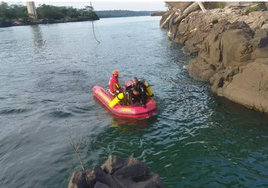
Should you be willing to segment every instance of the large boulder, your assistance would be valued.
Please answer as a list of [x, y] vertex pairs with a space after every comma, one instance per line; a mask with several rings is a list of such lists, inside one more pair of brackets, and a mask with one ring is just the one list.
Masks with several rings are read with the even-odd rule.
[[[196, 11], [191, 13], [184, 19], [178, 24], [173, 25], [171, 24], [166, 24], [165, 28], [168, 29], [168, 38], [176, 43], [185, 44], [184, 50], [188, 53], [193, 54], [198, 54], [203, 42], [213, 28], [221, 21], [225, 20], [231, 23], [240, 22], [244, 22], [249, 25], [250, 28], [254, 31], [258, 29], [264, 29], [268, 30], [268, 11], [256, 11], [248, 13], [245, 13], [245, 11], [236, 7], [230, 8], [229, 6], [223, 9], [216, 9], [208, 10], [205, 12], [200, 11]], [[162, 17], [160, 24], [165, 20], [170, 13], [165, 13]], [[176, 36], [175, 38], [172, 36]]]
[[148, 174], [148, 167], [146, 163], [141, 162], [134, 158], [128, 158], [126, 159], [115, 156], [111, 156], [102, 166], [102, 169], [108, 173], [109, 174], [113, 175], [113, 174], [119, 177], [126, 178], [133, 178], [142, 176]]
[[268, 51], [268, 31], [261, 29], [252, 30], [245, 22], [237, 22], [231, 23], [223, 20], [216, 25], [204, 41], [201, 49], [199, 52], [198, 57], [190, 61], [187, 69], [189, 73], [194, 79], [212, 83], [212, 91], [217, 94], [252, 109], [268, 113]]
[[259, 58], [244, 66], [237, 69], [230, 70], [225, 72], [225, 75], [220, 73], [214, 76], [213, 81], [212, 91], [220, 96], [223, 96], [230, 100], [243, 105], [251, 109], [268, 113], [268, 58]]
[[250, 61], [259, 58], [268, 58], [268, 36], [266, 31], [257, 29], [255, 33], [246, 23], [242, 22], [237, 22], [231, 23], [224, 20], [218, 23], [212, 30], [209, 34], [204, 41], [201, 49], [196, 59], [191, 60], [188, 66], [188, 71], [190, 75], [195, 79], [208, 82], [213, 75], [219, 71], [229, 68], [233, 68], [239, 66], [246, 65]]
[[74, 171], [70, 179], [68, 186], [68, 188], [83, 188], [87, 186], [86, 175], [81, 172], [77, 171]]
[[216, 67], [214, 65], [207, 62], [206, 61], [205, 59], [200, 58], [196, 58], [192, 60], [191, 60], [187, 68], [188, 71], [190, 76], [194, 78], [196, 80], [207, 82], [208, 82], [211, 77], [216, 73]]
[[197, 58], [191, 60], [188, 65], [187, 69], [190, 76], [197, 80], [208, 82], [212, 84], [211, 88], [213, 92], [219, 95], [241, 104], [249, 108], [268, 113], [267, 98], [267, 85], [268, 79], [266, 75], [268, 75], [267, 69], [268, 47], [268, 11], [266, 11], [265, 3], [240, 3], [234, 6], [227, 6], [222, 9], [215, 9], [202, 12], [201, 10], [192, 12], [178, 24], [174, 25], [170, 24], [168, 30], [168, 38], [172, 40], [176, 43], [180, 43], [185, 45], [182, 49], [184, 53], [198, 55]]
[[149, 171], [147, 164], [141, 162], [134, 158], [122, 158], [115, 156], [111, 156], [101, 167], [97, 167], [92, 171], [88, 171], [84, 174], [80, 172], [74, 172], [70, 180], [68, 188], [163, 188], [164, 186], [161, 179], [158, 175], [154, 173]]

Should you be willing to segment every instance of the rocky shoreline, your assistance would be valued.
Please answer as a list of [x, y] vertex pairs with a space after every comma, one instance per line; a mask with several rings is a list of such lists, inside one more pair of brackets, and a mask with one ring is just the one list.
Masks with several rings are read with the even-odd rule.
[[[189, 54], [195, 54], [198, 56], [189, 62], [187, 69], [190, 76], [199, 81], [209, 82], [212, 86], [211, 88], [212, 92], [218, 95], [257, 111], [268, 113], [268, 11], [257, 11], [247, 12], [248, 9], [237, 7], [226, 7], [223, 9], [212, 9], [205, 12], [198, 10], [191, 13], [187, 16], [178, 24], [169, 23], [164, 26], [168, 31], [168, 38], [176, 43], [184, 44], [183, 51]], [[171, 12], [167, 12], [160, 21], [161, 26]]]
[[110, 156], [106, 162], [100, 167], [96, 167], [91, 171], [87, 170], [84, 172], [77, 171], [73, 172], [69, 182], [68, 188], [164, 188], [163, 182], [157, 174], [150, 172], [147, 164], [139, 161], [137, 159], [129, 157], [130, 158], [122, 158], [115, 156]]

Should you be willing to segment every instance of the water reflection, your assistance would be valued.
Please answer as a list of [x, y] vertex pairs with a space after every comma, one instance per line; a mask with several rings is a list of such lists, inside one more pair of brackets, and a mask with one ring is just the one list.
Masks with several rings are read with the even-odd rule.
[[101, 111], [104, 113], [110, 114], [112, 117], [110, 124], [112, 127], [117, 128], [123, 130], [135, 130], [142, 131], [149, 127], [149, 126], [153, 124], [157, 121], [157, 117], [156, 115], [149, 118], [143, 119], [132, 119], [120, 117], [118, 117], [112, 114], [99, 100], [94, 97], [93, 98], [97, 104], [101, 106], [103, 110]]
[[139, 120], [124, 118], [117, 117], [113, 117], [110, 123], [111, 126], [115, 128], [117, 128], [123, 130], [128, 130], [132, 131], [134, 130], [139, 131], [143, 131], [148, 128], [149, 128], [150, 125], [154, 124], [157, 120], [157, 116], [152, 116], [152, 117], [145, 119]]
[[33, 39], [34, 45], [38, 48], [42, 48], [45, 43], [45, 41], [43, 40], [41, 27], [38, 25], [34, 25], [30, 26], [31, 28], [31, 30], [33, 35]]

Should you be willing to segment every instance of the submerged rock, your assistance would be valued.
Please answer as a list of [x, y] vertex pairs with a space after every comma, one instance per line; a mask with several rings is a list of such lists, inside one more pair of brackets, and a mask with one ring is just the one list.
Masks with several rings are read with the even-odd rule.
[[80, 172], [74, 171], [69, 182], [68, 188], [163, 188], [164, 186], [161, 179], [160, 179], [159, 175], [149, 171], [147, 164], [141, 162], [134, 158], [122, 158], [115, 156], [111, 156], [101, 167], [97, 167], [92, 171], [86, 171], [86, 175]]

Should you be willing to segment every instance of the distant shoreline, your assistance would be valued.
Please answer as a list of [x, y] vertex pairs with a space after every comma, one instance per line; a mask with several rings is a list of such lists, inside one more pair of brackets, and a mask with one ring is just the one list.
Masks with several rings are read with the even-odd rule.
[[29, 17], [26, 6], [18, 4], [9, 4], [5, 2], [0, 2], [0, 27], [26, 26], [27, 25], [49, 24], [62, 23], [74, 22], [89, 21], [98, 20], [104, 18], [128, 17], [143, 16], [150, 16], [150, 12], [160, 12], [158, 11], [141, 11], [119, 10], [102, 10], [94, 11], [94, 8], [90, 6], [86, 6], [83, 8], [77, 8], [62, 6], [55, 6], [43, 4], [38, 6], [36, 9], [36, 14], [35, 20]]
[[152, 17], [149, 15], [134, 15], [132, 16], [122, 16], [106, 17], [94, 20], [77, 19], [69, 20], [68, 19], [62, 20], [51, 20], [45, 19], [34, 22], [34, 21], [26, 23], [23, 23], [18, 20], [15, 20], [7, 24], [2, 25], [0, 21], [0, 28], [5, 28], [19, 26], [24, 26], [39, 25], [56, 24], [63, 23], [80, 22], [93, 21], [97, 21], [103, 19], [120, 18], [140, 17]]
[[30, 21], [26, 23], [20, 22], [19, 20], [15, 20], [11, 22], [2, 24], [1, 23], [0, 21], [0, 28], [4, 28], [18, 26], [22, 26], [39, 25], [54, 24], [63, 23], [80, 22], [93, 21], [97, 21], [95, 20], [90, 20], [80, 19], [66, 20], [68, 19], [64, 20], [47, 20], [43, 19], [45, 20], [34, 21]]
[[160, 12], [158, 11], [138, 11], [122, 10], [98, 10], [100, 11], [95, 11], [96, 15], [100, 18], [104, 18], [119, 17], [126, 17], [143, 16], [151, 16], [149, 15], [153, 12]]

